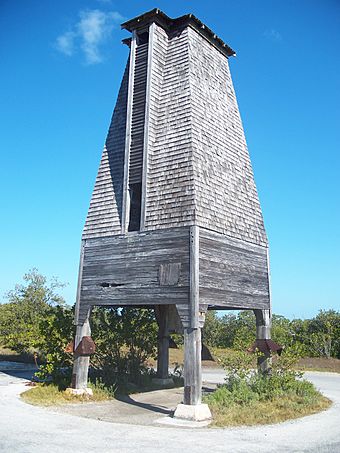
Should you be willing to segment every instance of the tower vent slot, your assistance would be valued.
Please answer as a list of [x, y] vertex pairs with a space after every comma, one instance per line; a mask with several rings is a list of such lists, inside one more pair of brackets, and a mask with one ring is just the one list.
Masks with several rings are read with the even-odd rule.
[[129, 156], [129, 184], [137, 184], [142, 182], [143, 155], [144, 141], [145, 106], [146, 100], [147, 63], [148, 61], [148, 42], [137, 45], [136, 51], [134, 77], [133, 99], [132, 108], [130, 153]]

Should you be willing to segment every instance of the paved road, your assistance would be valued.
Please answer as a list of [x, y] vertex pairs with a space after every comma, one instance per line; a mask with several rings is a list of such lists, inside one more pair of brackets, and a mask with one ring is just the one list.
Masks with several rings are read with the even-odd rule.
[[[65, 453], [114, 452], [124, 453], [131, 452], [164, 453], [171, 452], [220, 453], [218, 452], [249, 453], [285, 452], [294, 453], [340, 453], [340, 375], [328, 373], [306, 373], [306, 377], [315, 383], [320, 390], [335, 402], [328, 411], [301, 419], [276, 425], [261, 427], [223, 429], [140, 426], [105, 422], [63, 414], [25, 404], [18, 396], [25, 388], [25, 379], [10, 374], [0, 373], [0, 452], [12, 453], [61, 452]], [[222, 372], [218, 370], [206, 370], [204, 380], [214, 382], [223, 380]]]

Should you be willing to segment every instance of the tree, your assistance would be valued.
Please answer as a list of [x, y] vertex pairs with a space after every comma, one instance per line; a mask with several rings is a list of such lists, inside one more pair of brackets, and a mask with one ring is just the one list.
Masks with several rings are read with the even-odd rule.
[[327, 357], [327, 358], [334, 357], [340, 358], [340, 313], [334, 310], [320, 310], [317, 316], [311, 320], [310, 320], [308, 328], [308, 339], [309, 349], [312, 355]]
[[39, 323], [47, 314], [51, 308], [64, 303], [63, 298], [57, 294], [56, 289], [66, 286], [54, 278], [50, 282], [34, 268], [23, 276], [24, 284], [16, 285], [14, 289], [7, 294], [8, 302], [0, 306], [0, 342], [3, 346], [8, 347], [18, 352], [26, 352], [35, 347], [40, 338], [40, 332]]
[[153, 310], [130, 308], [132, 307], [116, 308], [109, 308], [99, 307], [94, 309], [91, 318], [92, 337], [96, 344], [96, 354], [91, 357], [91, 366], [96, 369], [98, 374], [106, 384], [112, 384], [116, 382], [120, 385], [127, 381], [139, 384], [144, 371], [146, 370], [146, 363], [147, 359], [156, 355], [157, 343], [157, 336], [158, 328]]
[[213, 347], [225, 347], [224, 336], [224, 324], [221, 317], [218, 316], [216, 311], [208, 311], [206, 314], [205, 323], [203, 329], [203, 333], [202, 335], [204, 344]]

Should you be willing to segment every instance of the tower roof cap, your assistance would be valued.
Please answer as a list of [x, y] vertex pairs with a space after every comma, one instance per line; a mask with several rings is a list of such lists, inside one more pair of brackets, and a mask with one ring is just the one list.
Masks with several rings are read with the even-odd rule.
[[221, 39], [208, 27], [192, 14], [185, 15], [175, 18], [171, 18], [157, 8], [152, 10], [127, 21], [121, 24], [121, 28], [132, 32], [132, 31], [155, 22], [169, 32], [173, 32], [186, 26], [190, 26], [200, 33], [202, 35], [222, 53], [227, 57], [236, 55], [236, 52]]

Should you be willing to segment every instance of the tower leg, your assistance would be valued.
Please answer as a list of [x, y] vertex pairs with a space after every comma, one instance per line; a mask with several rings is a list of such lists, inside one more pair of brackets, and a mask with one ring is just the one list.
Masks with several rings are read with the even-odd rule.
[[[267, 340], [271, 339], [271, 315], [270, 310], [265, 310], [255, 309], [254, 311], [256, 319], [256, 340]], [[263, 353], [263, 355], [259, 356], [257, 360], [258, 371], [263, 374], [266, 375], [270, 374], [271, 368], [271, 355], [269, 349], [268, 352]]]
[[158, 336], [158, 345], [157, 368], [157, 377], [161, 379], [168, 379], [169, 355], [169, 342], [168, 319], [168, 306], [160, 306], [158, 311], [159, 315], [158, 322], [159, 327]]
[[170, 306], [166, 305], [155, 306], [156, 316], [159, 328], [158, 331], [157, 371], [156, 378], [152, 380], [155, 384], [168, 386], [169, 385], [173, 385], [173, 380], [169, 376], [169, 307]]
[[205, 313], [200, 312], [199, 297], [199, 239], [200, 231], [198, 226], [190, 226], [189, 243], [189, 257], [190, 269], [189, 273], [190, 277], [189, 286], [190, 286], [188, 307], [182, 307], [178, 304], [177, 309], [184, 328], [184, 404], [179, 404], [175, 410], [174, 417], [197, 421], [203, 421], [211, 419], [211, 413], [207, 404], [201, 404], [202, 386], [201, 352], [202, 348], [201, 332], [205, 319]]
[[[77, 395], [81, 395], [85, 394], [92, 395], [92, 389], [88, 388], [88, 373], [90, 357], [89, 355], [83, 356], [84, 355], [79, 355], [75, 352], [74, 353], [74, 357], [72, 379], [71, 387], [67, 392]], [[83, 323], [77, 325], [75, 338], [74, 345], [74, 352], [76, 350], [79, 344], [84, 336], [90, 336], [91, 332], [89, 319], [90, 315], [90, 310], [87, 316]]]
[[211, 419], [211, 413], [207, 404], [201, 404], [202, 390], [201, 350], [202, 349], [201, 336], [201, 327], [196, 328], [186, 327], [184, 329], [184, 400], [183, 404], [179, 404], [175, 410], [174, 417], [177, 418], [195, 421], [205, 421]]
[[184, 405], [196, 405], [201, 403], [202, 387], [201, 351], [202, 347], [201, 338], [201, 328], [185, 328], [184, 331]]

